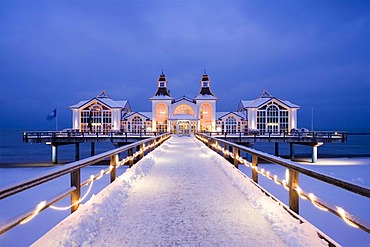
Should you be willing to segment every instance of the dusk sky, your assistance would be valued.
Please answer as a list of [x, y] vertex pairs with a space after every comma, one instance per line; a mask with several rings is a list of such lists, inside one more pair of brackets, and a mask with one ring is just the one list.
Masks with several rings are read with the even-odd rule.
[[128, 100], [134, 111], [151, 111], [151, 105], [149, 99], [156, 91], [158, 77], [163, 69], [169, 82], [168, 86], [173, 97], [187, 96], [194, 97], [199, 91], [201, 77], [205, 68], [210, 77], [212, 91], [219, 98], [217, 111], [235, 111], [240, 100], [256, 99], [265, 89], [278, 98], [290, 101], [302, 107], [298, 112], [298, 126], [310, 128], [312, 108], [314, 113], [314, 128], [328, 130], [370, 127], [370, 1], [140, 1], [0, 1], [0, 104], [1, 128], [20, 128], [26, 130], [54, 130], [55, 123], [46, 120], [46, 116], [57, 106], [60, 129], [71, 127], [72, 112], [68, 107], [80, 101], [96, 97], [103, 89], [115, 100]]

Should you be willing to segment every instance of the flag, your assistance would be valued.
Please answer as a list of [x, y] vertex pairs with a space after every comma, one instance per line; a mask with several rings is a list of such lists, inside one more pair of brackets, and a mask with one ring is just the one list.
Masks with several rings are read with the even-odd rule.
[[51, 112], [50, 111], [49, 115], [47, 115], [46, 119], [50, 121], [54, 119], [55, 117], [56, 119], [57, 113], [57, 108], [56, 108]]

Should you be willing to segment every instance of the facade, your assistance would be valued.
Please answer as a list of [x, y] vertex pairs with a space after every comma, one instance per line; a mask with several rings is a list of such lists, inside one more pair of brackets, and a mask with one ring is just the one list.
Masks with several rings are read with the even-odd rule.
[[289, 131], [293, 129], [297, 129], [297, 110], [301, 107], [294, 104], [289, 101], [285, 101], [274, 97], [265, 90], [260, 97], [255, 100], [241, 100], [239, 104], [238, 111], [244, 113], [244, 115], [248, 120], [249, 124], [248, 126], [249, 130], [257, 130], [260, 134], [269, 133], [278, 133], [286, 131]]
[[218, 98], [211, 92], [211, 82], [209, 77], [206, 72], [202, 76], [200, 83], [200, 91], [193, 99], [185, 96], [175, 99], [171, 97], [166, 76], [162, 72], [157, 81], [157, 89], [154, 95], [150, 98], [151, 104], [151, 112], [133, 112], [127, 100], [117, 101], [111, 99], [105, 91], [93, 99], [82, 101], [70, 107], [73, 113], [73, 129], [85, 132], [100, 132], [119, 131], [136, 133], [151, 132], [168, 132], [176, 134], [192, 134], [198, 131], [203, 132], [236, 133], [252, 130], [258, 131], [262, 134], [267, 132], [272, 133], [283, 131], [289, 131], [297, 128], [297, 111], [300, 107], [288, 101], [283, 101], [272, 96], [265, 90], [258, 99], [252, 100], [241, 100], [238, 107], [237, 111], [223, 112], [217, 112], [217, 104]]

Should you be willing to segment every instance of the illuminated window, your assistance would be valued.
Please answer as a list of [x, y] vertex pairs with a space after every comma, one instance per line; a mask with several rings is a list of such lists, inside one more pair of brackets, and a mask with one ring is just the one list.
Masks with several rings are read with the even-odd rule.
[[282, 131], [287, 131], [289, 127], [289, 117], [288, 110], [281, 106], [277, 105], [273, 103], [271, 103], [260, 109], [257, 112], [257, 129], [262, 133], [266, 132], [266, 131], [270, 133], [278, 133]]
[[168, 108], [165, 104], [161, 103], [156, 106], [156, 114], [155, 112], [156, 118], [156, 127], [157, 131], [162, 132], [167, 132], [168, 113]]
[[226, 125], [225, 123], [226, 128], [226, 132], [229, 133], [236, 133], [237, 127], [237, 123], [235, 117], [231, 116], [229, 116], [226, 120]]
[[98, 103], [96, 103], [96, 104], [85, 107], [81, 112], [81, 131], [86, 132], [107, 132], [111, 131], [112, 127], [112, 113], [110, 109]]
[[177, 106], [174, 112], [174, 115], [183, 114], [188, 114], [195, 115], [193, 110], [190, 106], [185, 104], [180, 104], [182, 105]]
[[205, 103], [200, 106], [200, 127], [201, 131], [212, 131], [212, 107], [209, 103]]
[[143, 123], [142, 119], [139, 117], [137, 116], [133, 118], [131, 122], [132, 122], [131, 127], [131, 132], [138, 133], [136, 132], [141, 132], [144, 126]]

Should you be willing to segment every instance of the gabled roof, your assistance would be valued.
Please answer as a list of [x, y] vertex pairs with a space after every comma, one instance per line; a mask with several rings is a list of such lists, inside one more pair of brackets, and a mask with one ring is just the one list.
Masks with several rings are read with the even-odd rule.
[[130, 110], [131, 108], [127, 100], [116, 101], [111, 99], [105, 91], [104, 91], [97, 96], [89, 100], [85, 100], [81, 101], [80, 102], [69, 107], [69, 108], [74, 109], [78, 109], [83, 107], [95, 100], [103, 104], [109, 108], [124, 108], [128, 106]]
[[216, 113], [216, 117], [218, 120], [222, 120], [220, 119], [228, 115], [235, 115], [243, 119], [245, 119], [245, 117], [242, 112], [218, 112]]
[[190, 102], [188, 103], [193, 103], [194, 105], [195, 101], [194, 100], [184, 95], [184, 96], [181, 97], [173, 100], [172, 103], [172, 104], [177, 103], [184, 100]]
[[258, 108], [270, 101], [273, 100], [275, 100], [283, 105], [284, 105], [289, 108], [299, 108], [301, 107], [297, 105], [292, 103], [289, 101], [281, 100], [273, 96], [265, 90], [264, 90], [260, 97], [254, 100], [241, 100], [239, 105], [243, 107], [244, 108]]
[[132, 112], [128, 114], [124, 116], [123, 116], [122, 120], [126, 120], [134, 115], [139, 115], [145, 118], [147, 119], [145, 120], [152, 120], [152, 113], [150, 112]]

